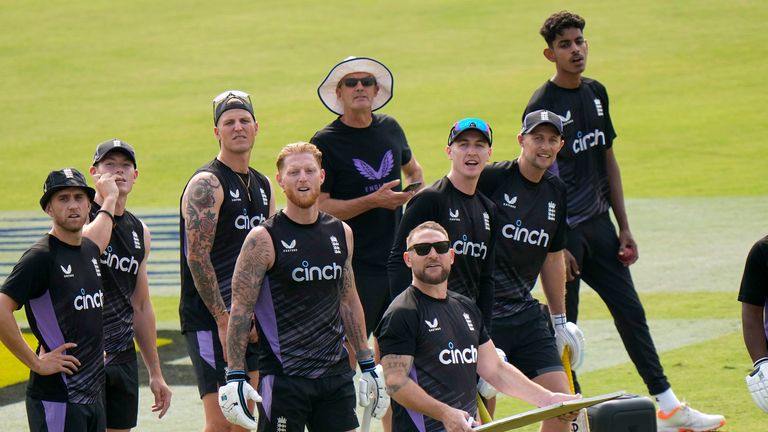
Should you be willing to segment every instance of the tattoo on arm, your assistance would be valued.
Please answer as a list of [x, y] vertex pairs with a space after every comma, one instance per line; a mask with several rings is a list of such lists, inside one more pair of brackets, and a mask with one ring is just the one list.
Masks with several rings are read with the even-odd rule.
[[257, 229], [248, 234], [237, 260], [232, 280], [232, 310], [230, 316], [227, 339], [228, 359], [244, 359], [253, 317], [253, 308], [257, 301], [266, 272], [271, 266], [274, 261], [274, 250], [269, 236], [266, 231]]
[[220, 204], [216, 202], [216, 191], [222, 187], [217, 178], [212, 176], [199, 178], [189, 185], [189, 189], [186, 194], [186, 204], [185, 218], [187, 245], [187, 261], [196, 287], [203, 301], [215, 318], [226, 313], [226, 307], [221, 295], [213, 266], [210, 257], [210, 252], [214, 242]]
[[343, 279], [340, 291], [341, 303], [340, 308], [346, 336], [356, 353], [368, 349], [365, 325], [364, 313], [356, 290], [354, 279], [354, 274], [351, 263], [351, 256], [349, 256], [345, 262], [342, 274]]
[[390, 378], [386, 380], [387, 385], [386, 389], [388, 394], [391, 396], [406, 384], [409, 379], [408, 374], [412, 366], [414, 356], [389, 354], [382, 358], [381, 362], [385, 376]]

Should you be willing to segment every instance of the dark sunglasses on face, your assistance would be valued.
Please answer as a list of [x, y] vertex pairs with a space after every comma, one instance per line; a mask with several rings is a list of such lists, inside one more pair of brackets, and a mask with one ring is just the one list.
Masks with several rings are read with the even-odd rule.
[[411, 246], [406, 250], [411, 251], [415, 251], [417, 255], [421, 256], [425, 256], [429, 254], [433, 247], [438, 254], [444, 254], [448, 252], [450, 248], [450, 241], [438, 241], [440, 242], [428, 243], [421, 243], [415, 244]]
[[375, 77], [369, 76], [368, 77], [358, 78], [346, 78], [342, 80], [342, 84], [346, 87], [353, 88], [357, 86], [358, 82], [362, 84], [364, 88], [365, 87], [369, 87], [374, 85], [377, 83]]

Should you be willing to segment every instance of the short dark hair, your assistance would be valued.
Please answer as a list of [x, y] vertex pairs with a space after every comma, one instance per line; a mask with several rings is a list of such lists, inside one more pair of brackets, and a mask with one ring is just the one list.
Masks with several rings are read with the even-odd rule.
[[561, 11], [553, 14], [546, 19], [539, 32], [546, 42], [549, 47], [553, 48], [553, 43], [557, 36], [562, 34], [566, 29], [573, 28], [577, 28], [583, 32], [586, 22], [581, 16], [567, 11]]
[[438, 223], [434, 221], [426, 221], [417, 226], [410, 231], [407, 237], [406, 242], [407, 246], [410, 248], [413, 237], [419, 232], [426, 230], [430, 230], [438, 232], [445, 236], [446, 240], [451, 240], [445, 228]]

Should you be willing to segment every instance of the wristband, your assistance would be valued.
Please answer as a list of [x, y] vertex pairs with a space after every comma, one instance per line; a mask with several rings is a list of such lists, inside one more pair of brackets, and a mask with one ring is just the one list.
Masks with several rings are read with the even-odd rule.
[[375, 362], [373, 358], [369, 358], [367, 359], [358, 361], [358, 365], [360, 366], [361, 372], [366, 372], [374, 370], [376, 366]]
[[245, 380], [243, 381], [249, 382], [249, 377], [245, 371], [241, 369], [237, 369], [233, 370], [226, 370], [226, 381]]
[[567, 319], [566, 314], [562, 313], [562, 314], [551, 315], [551, 321], [552, 319], [553, 326], [563, 326], [567, 323]]
[[117, 224], [116, 223], [114, 215], [107, 210], [103, 209], [99, 209], [96, 213], [96, 216], [98, 216], [98, 214], [103, 213], [107, 215], [111, 220], [113, 225]]

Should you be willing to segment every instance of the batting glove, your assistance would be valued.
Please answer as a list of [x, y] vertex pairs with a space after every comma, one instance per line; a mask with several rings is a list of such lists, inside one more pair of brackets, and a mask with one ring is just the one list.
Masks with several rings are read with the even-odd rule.
[[562, 357], [563, 352], [566, 345], [570, 347], [571, 355], [571, 366], [573, 370], [577, 369], [583, 364], [584, 356], [585, 341], [583, 333], [575, 323], [567, 322], [565, 314], [551, 315], [552, 322], [554, 329], [559, 356]]
[[263, 400], [256, 390], [254, 390], [248, 382], [248, 377], [244, 370], [232, 370], [227, 372], [226, 376], [227, 384], [219, 388], [219, 405], [225, 418], [232, 423], [250, 430], [256, 429], [258, 425], [257, 417], [250, 412], [247, 403], [249, 399], [259, 403]]
[[[487, 399], [491, 399], [497, 396], [498, 390], [482, 378], [479, 378], [477, 385], [477, 391], [483, 398]], [[500, 359], [504, 362], [508, 362], [507, 356], [503, 350], [499, 348], [496, 348], [496, 352]]]
[[359, 405], [370, 411], [373, 418], [382, 419], [390, 405], [390, 397], [386, 392], [382, 365], [376, 365], [373, 359], [368, 359], [358, 362], [362, 373], [359, 383]]
[[753, 371], [746, 376], [746, 380], [747, 386], [752, 398], [759, 408], [768, 413], [768, 357], [764, 357], [759, 359], [755, 362]]

